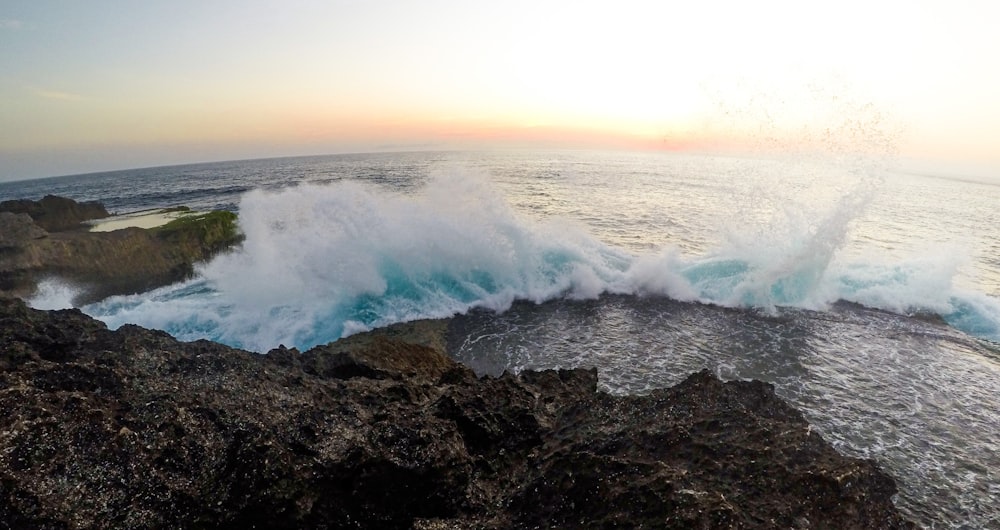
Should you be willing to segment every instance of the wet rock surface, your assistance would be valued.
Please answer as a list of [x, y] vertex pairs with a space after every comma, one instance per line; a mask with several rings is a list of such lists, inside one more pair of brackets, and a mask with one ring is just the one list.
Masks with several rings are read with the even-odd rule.
[[[873, 462], [841, 457], [763, 382], [721, 382], [708, 372], [696, 373], [677, 386], [642, 396], [612, 396], [597, 391], [595, 370], [541, 371], [481, 379], [434, 347], [442, 322], [409, 324], [301, 352], [280, 347], [263, 356], [204, 341], [182, 344], [164, 333], [127, 325], [115, 331], [75, 310], [49, 312], [32, 310], [18, 300], [0, 300], [0, 528], [632, 528], [908, 528], [890, 501], [896, 485]], [[403, 341], [416, 337], [427, 345]]]

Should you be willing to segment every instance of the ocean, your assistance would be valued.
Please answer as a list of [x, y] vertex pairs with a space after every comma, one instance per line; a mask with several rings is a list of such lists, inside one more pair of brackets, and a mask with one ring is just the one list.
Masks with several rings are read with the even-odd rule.
[[[180, 205], [237, 211], [246, 239], [242, 247], [200, 266], [193, 280], [144, 293], [110, 298], [81, 309], [115, 328], [127, 322], [165, 330], [183, 340], [210, 339], [261, 353], [281, 344], [304, 349], [364, 330], [412, 319], [454, 317], [448, 336], [449, 354], [484, 375], [535, 368], [597, 367], [602, 389], [616, 393], [640, 393], [677, 383], [691, 372], [707, 367], [725, 379], [762, 379], [803, 412], [816, 429], [844, 454], [874, 459], [896, 479], [900, 490], [896, 503], [905, 515], [928, 528], [1000, 528], [1000, 300], [1000, 183], [940, 175], [904, 173], [873, 160], [788, 156], [779, 159], [650, 153], [553, 151], [495, 151], [355, 154], [213, 163], [121, 171], [0, 184], [0, 200], [57, 194], [80, 200], [98, 200], [115, 213]], [[52, 278], [30, 303], [39, 308], [66, 307], [74, 287]]]

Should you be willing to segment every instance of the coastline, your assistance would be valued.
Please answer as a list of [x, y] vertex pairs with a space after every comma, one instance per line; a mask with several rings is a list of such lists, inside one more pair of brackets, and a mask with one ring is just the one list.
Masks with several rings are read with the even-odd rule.
[[47, 196], [39, 201], [21, 200], [0, 203], [0, 297], [30, 298], [43, 280], [56, 279], [74, 286], [79, 293], [73, 303], [77, 306], [98, 301], [112, 295], [133, 294], [170, 284], [190, 277], [195, 265], [231, 248], [243, 241], [236, 222], [236, 214], [226, 211], [194, 212], [185, 207], [174, 207], [111, 217], [100, 203], [80, 203], [61, 197]]
[[194, 526], [465, 528], [650, 526], [668, 528], [912, 528], [891, 503], [896, 485], [873, 461], [843, 457], [813, 431], [803, 417], [762, 382], [723, 382], [704, 370], [674, 387], [643, 396], [613, 396], [597, 391], [595, 369], [544, 371], [480, 378], [436, 348], [400, 340], [413, 337], [438, 345], [447, 322], [418, 322], [366, 333], [304, 352], [280, 347], [262, 356], [205, 341], [180, 343], [165, 333], [127, 325], [114, 332], [77, 310], [45, 311], [30, 309], [21, 300], [0, 300], [0, 405], [6, 427], [0, 434], [0, 517], [13, 526], [123, 528]]
[[[41, 311], [26, 307], [23, 288], [0, 298], [0, 403], [6, 428], [0, 432], [0, 519], [19, 527], [263, 526], [272, 527], [372, 526], [398, 528], [494, 528], [547, 526], [768, 527], [910, 528], [892, 503], [896, 484], [872, 461], [843, 457], [813, 431], [800, 413], [776, 396], [772, 386], [761, 382], [724, 382], [702, 370], [676, 386], [641, 396], [613, 396], [598, 391], [596, 369], [534, 371], [481, 378], [447, 355], [448, 320], [416, 321], [358, 334], [304, 352], [279, 347], [262, 356], [207, 341], [182, 343], [163, 332], [127, 325], [114, 332], [77, 310]], [[76, 202], [45, 198], [62, 210], [44, 227], [27, 213], [0, 212], [0, 221], [17, 228], [5, 238], [7, 279], [20, 269], [25, 286], [54, 273], [88, 285], [84, 300], [165, 285], [189, 275], [191, 264], [239, 243], [234, 213], [194, 212], [182, 207], [111, 216], [92, 204], [83, 216]], [[164, 253], [184, 256], [167, 274], [157, 273], [155, 262]]]

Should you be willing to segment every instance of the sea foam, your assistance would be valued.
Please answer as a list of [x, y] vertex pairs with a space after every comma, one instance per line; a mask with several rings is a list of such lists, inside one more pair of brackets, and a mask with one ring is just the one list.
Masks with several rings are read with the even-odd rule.
[[304, 185], [273, 192], [256, 190], [245, 195], [240, 204], [240, 226], [247, 239], [239, 250], [219, 257], [199, 269], [197, 280], [144, 295], [112, 298], [87, 309], [113, 326], [128, 322], [152, 324], [182, 338], [207, 337], [254, 350], [264, 350], [280, 344], [304, 347], [334, 340], [346, 334], [407, 319], [444, 317], [476, 307], [503, 311], [517, 298], [539, 302], [562, 296], [595, 297], [622, 275], [631, 257], [561, 223], [528, 222], [515, 214], [497, 192], [482, 179], [459, 175], [443, 175], [415, 193], [390, 192], [356, 182], [340, 182], [324, 186]]
[[478, 307], [503, 312], [516, 300], [541, 302], [558, 298], [594, 298], [604, 293], [666, 296], [680, 300], [775, 311], [786, 306], [819, 310], [840, 299], [901, 313], [935, 312], [958, 328], [996, 341], [1000, 306], [994, 298], [955, 291], [951, 284], [957, 264], [952, 260], [916, 259], [903, 263], [847, 262], [839, 256], [852, 220], [863, 212], [869, 198], [866, 192], [848, 192], [827, 213], [806, 220], [786, 215], [787, 226], [751, 237], [732, 238], [721, 248], [704, 256], [685, 256], [673, 246], [640, 256], [601, 242], [578, 225], [567, 221], [530, 219], [511, 209], [503, 195], [484, 177], [458, 171], [437, 176], [417, 191], [395, 191], [354, 181], [292, 187], [277, 191], [254, 190], [242, 196], [238, 222], [247, 239], [240, 248], [199, 267], [196, 279], [141, 295], [111, 298], [84, 309], [114, 327], [128, 322], [163, 329], [182, 339], [207, 338], [261, 352], [281, 344], [306, 348], [371, 328], [414, 319], [446, 317]]
[[49, 310], [64, 309], [73, 307], [73, 299], [80, 294], [80, 290], [76, 286], [57, 278], [46, 278], [39, 283], [33, 296], [27, 300], [28, 305], [36, 309]]

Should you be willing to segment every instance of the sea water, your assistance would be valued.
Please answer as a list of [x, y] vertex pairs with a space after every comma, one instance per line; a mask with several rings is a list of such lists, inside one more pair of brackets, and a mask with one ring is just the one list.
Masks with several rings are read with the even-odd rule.
[[[483, 374], [538, 368], [596, 366], [605, 391], [636, 393], [672, 384], [706, 366], [727, 379], [756, 378], [770, 382], [843, 453], [874, 459], [898, 480], [901, 492], [896, 503], [906, 515], [929, 527], [1000, 527], [1000, 446], [1000, 220], [998, 183], [896, 172], [886, 167], [798, 158], [785, 160], [639, 153], [549, 152], [395, 153], [276, 159], [144, 169], [0, 185], [0, 199], [54, 194], [101, 202], [117, 213], [179, 205], [238, 210], [244, 245], [201, 266], [192, 280], [139, 295], [114, 297], [82, 309], [113, 327], [129, 322], [165, 330], [184, 340], [208, 338], [261, 353], [280, 344], [304, 348], [398, 321], [458, 315], [449, 335], [450, 354]], [[63, 307], [73, 299], [74, 287], [52, 278], [32, 302], [38, 307]]]

